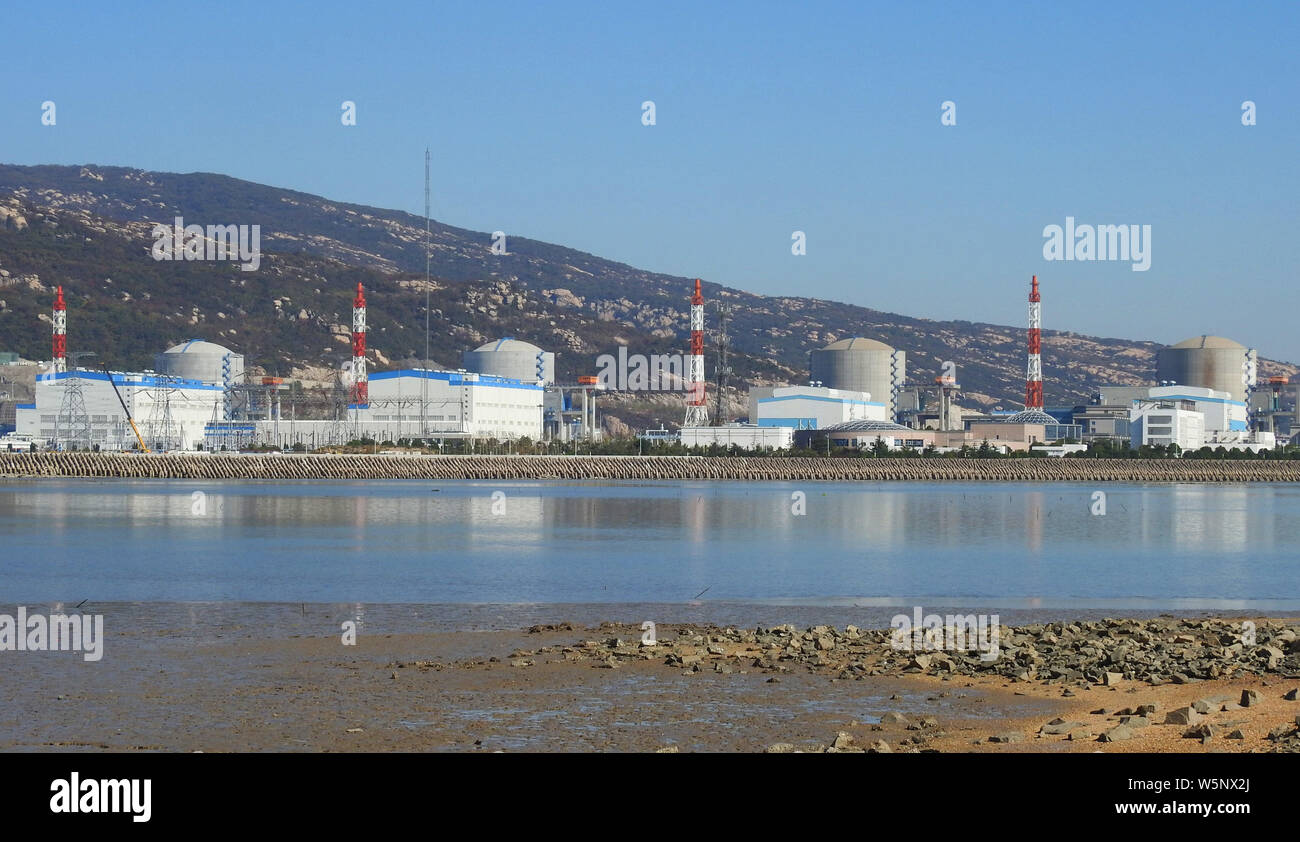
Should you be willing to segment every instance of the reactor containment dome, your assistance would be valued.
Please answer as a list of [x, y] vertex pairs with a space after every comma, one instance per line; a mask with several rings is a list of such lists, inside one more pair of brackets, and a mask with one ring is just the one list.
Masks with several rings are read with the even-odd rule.
[[895, 410], [894, 396], [906, 379], [906, 353], [879, 341], [861, 337], [854, 337], [837, 341], [810, 353], [810, 379], [815, 383], [834, 389], [869, 393], [875, 400], [885, 404], [887, 417], [893, 417]]
[[552, 385], [555, 380], [555, 355], [528, 342], [509, 337], [504, 337], [462, 354], [462, 364], [466, 370], [475, 373], [499, 376], [528, 383], [541, 382], [545, 385]]
[[1243, 377], [1253, 386], [1255, 376], [1256, 352], [1230, 339], [1209, 335], [1200, 335], [1161, 349], [1157, 352], [1156, 379], [1182, 385], [1209, 388], [1231, 394], [1233, 401], [1246, 401], [1246, 387]]
[[244, 356], [220, 345], [197, 339], [191, 339], [168, 349], [164, 352], [155, 356], [155, 371], [160, 374], [209, 383], [221, 383], [226, 379], [233, 383], [241, 381], [244, 370]]

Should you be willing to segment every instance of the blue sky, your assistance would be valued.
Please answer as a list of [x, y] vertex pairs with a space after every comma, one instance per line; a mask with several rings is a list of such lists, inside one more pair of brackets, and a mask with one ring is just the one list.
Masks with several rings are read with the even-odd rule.
[[[1295, 310], [1300, 218], [1300, 5], [1292, 3], [885, 4], [831, 3], [481, 3], [55, 4], [17, 5], [4, 13], [5, 72], [0, 75], [0, 162], [93, 163], [180, 172], [210, 171], [354, 202], [423, 213], [423, 149], [433, 150], [434, 218], [454, 225], [551, 241], [651, 270], [703, 278], [759, 293], [808, 295], [924, 317], [1023, 325], [1029, 276], [1040, 275], [1045, 328], [1167, 342], [1206, 332], [1230, 336], [1271, 357], [1300, 362]], [[1135, 273], [1126, 262], [1047, 262], [1042, 229], [1069, 216], [1081, 223], [1151, 225], [1151, 267]], [[40, 103], [57, 103], [57, 126], [40, 125]], [[339, 122], [344, 99], [357, 105], [356, 127]], [[956, 103], [956, 126], [941, 126], [941, 102]], [[807, 255], [791, 255], [791, 233], [806, 232]], [[1256, 102], [1257, 125], [1242, 126], [1242, 101]], [[656, 126], [641, 125], [644, 100], [656, 104]]]

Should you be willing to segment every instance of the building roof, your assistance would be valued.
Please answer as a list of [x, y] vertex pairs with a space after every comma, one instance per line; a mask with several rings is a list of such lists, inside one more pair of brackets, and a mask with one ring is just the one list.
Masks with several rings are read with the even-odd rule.
[[820, 428], [824, 432], [897, 432], [901, 431], [908, 432], [917, 432], [911, 428], [891, 422], [875, 420], [854, 420]]
[[217, 344], [198, 339], [191, 339], [165, 350], [164, 354], [189, 354], [223, 356], [227, 354], [235, 354], [231, 350]]
[[531, 343], [507, 336], [495, 341], [488, 342], [475, 349], [478, 352], [496, 352], [517, 353], [535, 355], [542, 352], [541, 348]]
[[1245, 346], [1230, 339], [1211, 335], [1202, 335], [1187, 339], [1167, 347], [1171, 349], [1238, 349], [1245, 350]]
[[1034, 409], [1027, 409], [1014, 414], [1004, 419], [1004, 423], [1058, 425], [1062, 423], [1060, 420], [1040, 410]]
[[827, 345], [821, 350], [828, 351], [855, 350], [874, 350], [893, 351], [894, 349], [886, 344], [872, 339], [861, 337], [846, 338]]

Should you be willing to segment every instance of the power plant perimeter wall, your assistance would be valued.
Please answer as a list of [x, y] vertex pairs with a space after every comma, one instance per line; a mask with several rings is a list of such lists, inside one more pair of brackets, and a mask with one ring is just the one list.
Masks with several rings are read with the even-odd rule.
[[[527, 456], [249, 455], [196, 454], [0, 453], [0, 477], [121, 477], [191, 479], [527, 479], [550, 480], [585, 479], [731, 480], [932, 481], [1203, 482], [1300, 482], [1300, 461], [1183, 459], [1153, 460], [1076, 458], [966, 459], [783, 457]], [[1089, 499], [1085, 492], [1079, 506], [1084, 507]]]

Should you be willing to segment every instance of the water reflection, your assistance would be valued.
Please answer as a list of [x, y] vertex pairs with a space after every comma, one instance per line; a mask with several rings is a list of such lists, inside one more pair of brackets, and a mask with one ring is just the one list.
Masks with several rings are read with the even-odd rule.
[[826, 599], [937, 595], [1007, 600], [1300, 599], [1296, 565], [1287, 552], [1300, 540], [1300, 489], [1283, 485], [1106, 485], [1106, 514], [1091, 514], [1093, 487], [1082, 484], [591, 483], [385, 481], [336, 484], [105, 481], [0, 482], [0, 599], [66, 599], [92, 592], [97, 599], [391, 602], [680, 602], [707, 588], [707, 599]]

